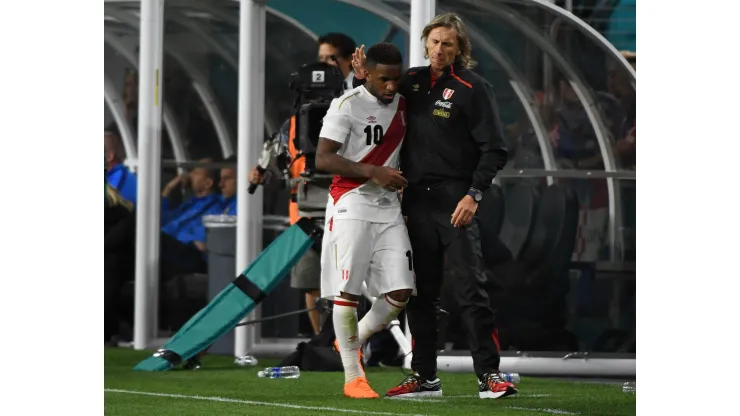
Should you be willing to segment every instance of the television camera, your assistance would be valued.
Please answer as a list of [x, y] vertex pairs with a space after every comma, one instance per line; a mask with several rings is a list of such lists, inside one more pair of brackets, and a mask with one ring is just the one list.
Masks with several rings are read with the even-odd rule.
[[[297, 95], [293, 107], [293, 115], [295, 119], [295, 137], [288, 137], [298, 151], [294, 158], [290, 156], [288, 143], [277, 131], [264, 144], [257, 168], [263, 175], [274, 162], [282, 174], [284, 179], [289, 188], [298, 187], [292, 198], [297, 203], [300, 215], [315, 218], [324, 216], [332, 175], [318, 171], [315, 166], [315, 160], [322, 120], [329, 108], [332, 100], [342, 95], [344, 91], [344, 78], [339, 68], [322, 62], [303, 65], [292, 77], [289, 88]], [[290, 178], [290, 167], [300, 158], [305, 158], [305, 168], [298, 178]], [[258, 185], [251, 184], [248, 191], [253, 194]]]

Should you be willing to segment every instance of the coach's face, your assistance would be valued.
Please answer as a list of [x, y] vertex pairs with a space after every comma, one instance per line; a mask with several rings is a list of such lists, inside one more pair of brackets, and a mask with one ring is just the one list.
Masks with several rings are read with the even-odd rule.
[[380, 102], [387, 104], [393, 101], [397, 92], [398, 85], [402, 72], [401, 64], [393, 65], [378, 64], [373, 68], [368, 68], [368, 91], [376, 97]]
[[432, 68], [436, 70], [441, 70], [445, 67], [451, 65], [455, 60], [457, 55], [461, 54], [458, 38], [458, 33], [454, 28], [444, 27], [438, 27], [431, 30], [427, 38], [426, 44], [426, 48]]

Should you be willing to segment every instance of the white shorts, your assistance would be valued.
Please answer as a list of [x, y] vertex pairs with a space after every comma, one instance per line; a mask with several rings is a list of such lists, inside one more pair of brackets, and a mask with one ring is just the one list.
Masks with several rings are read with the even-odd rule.
[[374, 223], [361, 220], [345, 219], [335, 219], [327, 221], [322, 246], [321, 297], [331, 299], [340, 296], [340, 292], [361, 296], [364, 282], [366, 283], [369, 295], [375, 297], [397, 290], [412, 289], [416, 294], [411, 247], [406, 226], [399, 214], [399, 221], [394, 223]]

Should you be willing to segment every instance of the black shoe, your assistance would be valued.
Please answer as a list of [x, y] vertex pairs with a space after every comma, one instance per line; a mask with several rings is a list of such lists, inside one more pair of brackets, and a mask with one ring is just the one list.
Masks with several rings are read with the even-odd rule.
[[406, 377], [406, 379], [396, 387], [392, 388], [386, 393], [386, 397], [397, 398], [431, 397], [439, 397], [443, 396], [441, 385], [441, 381], [437, 378], [434, 380], [426, 380], [417, 374], [416, 373]]
[[505, 381], [498, 372], [493, 373], [484, 374], [483, 378], [478, 381], [479, 389], [479, 397], [483, 399], [495, 399], [516, 394], [517, 390], [513, 383]]
[[194, 357], [188, 360], [187, 360], [183, 368], [186, 370], [197, 370], [201, 368], [202, 366], [202, 362], [196, 357]]

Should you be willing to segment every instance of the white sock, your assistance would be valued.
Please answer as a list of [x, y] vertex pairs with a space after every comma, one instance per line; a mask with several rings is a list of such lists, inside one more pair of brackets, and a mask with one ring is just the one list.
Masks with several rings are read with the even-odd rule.
[[390, 298], [386, 293], [375, 300], [370, 310], [359, 323], [359, 340], [363, 343], [371, 336], [384, 328], [401, 312], [408, 302], [399, 302]]
[[345, 373], [345, 384], [357, 378], [365, 376], [359, 361], [359, 355], [358, 350], [362, 344], [358, 335], [358, 327], [357, 306], [358, 302], [338, 298], [334, 301], [333, 312], [332, 311], [334, 328]]

